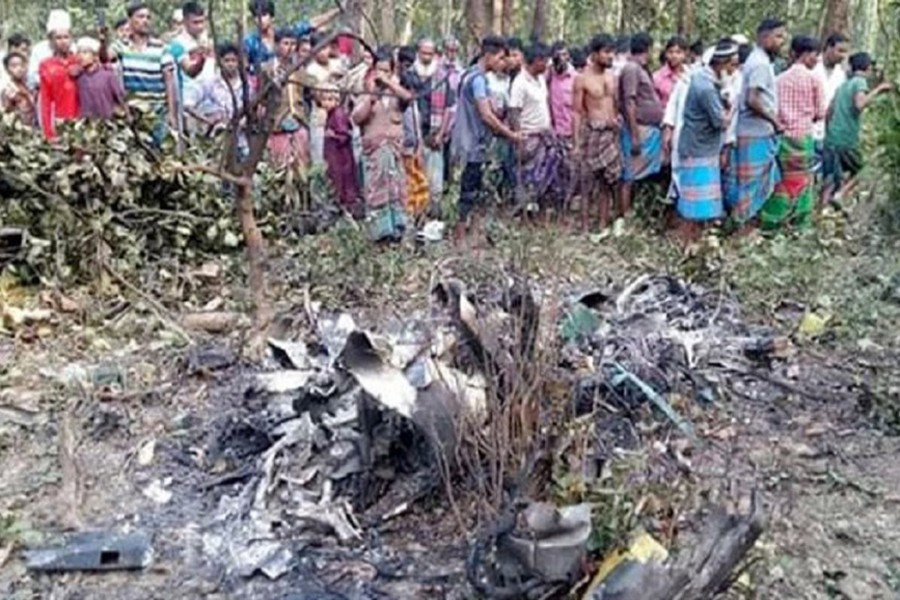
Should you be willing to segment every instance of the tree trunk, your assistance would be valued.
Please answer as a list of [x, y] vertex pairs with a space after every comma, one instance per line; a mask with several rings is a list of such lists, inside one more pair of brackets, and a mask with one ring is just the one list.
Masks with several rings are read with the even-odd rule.
[[678, 5], [678, 19], [677, 30], [679, 35], [684, 36], [690, 40], [694, 33], [695, 12], [693, 0], [679, 0]]
[[265, 266], [265, 248], [261, 232], [257, 225], [254, 212], [252, 186], [251, 181], [237, 185], [237, 209], [246, 247], [248, 270], [248, 282], [254, 307], [253, 318], [253, 327], [254, 337], [250, 345], [252, 353], [262, 346], [272, 316], [266, 295]]
[[513, 30], [513, 22], [514, 0], [504, 0], [503, 3], [501, 25], [501, 31], [504, 36], [508, 36], [512, 34]]
[[507, 2], [503, 0], [492, 0], [491, 5], [491, 30], [494, 35], [499, 35], [503, 33], [502, 23], [504, 6]]
[[536, 0], [533, 8], [534, 12], [532, 30], [532, 40], [543, 40], [545, 36], [547, 27], [547, 11], [546, 0]]
[[850, 4], [849, 0], [827, 0], [824, 15], [821, 32], [823, 38], [834, 32], [838, 32], [849, 35], [850, 31]]
[[470, 36], [469, 47], [477, 47], [481, 40], [485, 37], [487, 20], [485, 0], [466, 0], [466, 20]]
[[384, 43], [395, 43], [396, 39], [395, 22], [395, 8], [393, 0], [381, 0], [380, 12], [381, 12], [380, 25], [381, 33], [380, 40]]

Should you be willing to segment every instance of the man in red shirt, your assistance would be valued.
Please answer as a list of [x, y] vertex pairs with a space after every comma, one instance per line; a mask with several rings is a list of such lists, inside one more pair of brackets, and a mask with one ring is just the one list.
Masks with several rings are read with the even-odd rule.
[[71, 34], [69, 28], [60, 26], [48, 31], [53, 56], [44, 60], [39, 67], [39, 83], [41, 123], [45, 135], [49, 140], [56, 137], [56, 122], [76, 119], [80, 116], [78, 89], [76, 78], [80, 71], [79, 57], [71, 52]]

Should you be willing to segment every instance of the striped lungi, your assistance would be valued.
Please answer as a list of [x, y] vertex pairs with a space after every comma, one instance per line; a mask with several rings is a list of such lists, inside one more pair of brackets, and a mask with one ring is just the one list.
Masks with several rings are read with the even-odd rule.
[[775, 136], [765, 137], [742, 137], [737, 138], [736, 159], [737, 191], [733, 206], [729, 207], [733, 215], [740, 221], [746, 221], [754, 218], [771, 195], [780, 178], [777, 162], [777, 141]]
[[696, 221], [706, 221], [721, 218], [724, 214], [720, 160], [718, 154], [707, 157], [680, 157], [678, 164], [673, 171], [672, 179], [677, 201], [676, 207], [679, 215], [684, 219]]
[[626, 125], [622, 127], [620, 136], [623, 161], [623, 167], [622, 180], [626, 182], [639, 181], [660, 172], [662, 164], [662, 133], [658, 126], [638, 125], [638, 136], [640, 143], [640, 155], [632, 156], [631, 134]]

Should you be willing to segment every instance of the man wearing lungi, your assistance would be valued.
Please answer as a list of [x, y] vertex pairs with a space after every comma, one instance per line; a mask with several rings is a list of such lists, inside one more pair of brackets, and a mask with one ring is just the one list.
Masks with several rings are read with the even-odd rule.
[[736, 155], [737, 192], [734, 205], [729, 207], [737, 221], [745, 223], [755, 218], [771, 194], [780, 177], [777, 164], [777, 136], [784, 131], [784, 126], [777, 114], [776, 83], [773, 60], [779, 53], [786, 38], [784, 22], [776, 19], [765, 19], [758, 28], [757, 43], [742, 69], [742, 91], [737, 128]]
[[604, 228], [609, 225], [612, 197], [622, 174], [622, 157], [619, 144], [619, 114], [617, 81], [613, 71], [616, 47], [615, 41], [610, 35], [602, 34], [593, 38], [589, 44], [590, 60], [584, 71], [576, 79], [573, 92], [574, 124], [574, 161], [577, 165], [580, 179], [580, 193], [581, 227], [586, 232], [589, 228], [589, 211], [591, 206], [597, 206], [599, 210], [600, 227]]
[[773, 193], [765, 203], [760, 214], [761, 225], [765, 228], [772, 229], [785, 225], [805, 226], [810, 224], [815, 198], [812, 168], [816, 156], [814, 130], [816, 124], [824, 121], [826, 111], [824, 86], [813, 70], [818, 61], [820, 45], [816, 39], [806, 36], [795, 36], [791, 44], [792, 66], [776, 78], [778, 106], [778, 116], [784, 126], [784, 133], [780, 140], [778, 154], [781, 171], [781, 181], [776, 185]]
[[664, 110], [647, 67], [649, 56], [653, 46], [653, 39], [646, 33], [635, 34], [631, 39], [631, 54], [619, 77], [619, 100], [624, 122], [620, 137], [624, 164], [620, 194], [621, 217], [630, 212], [633, 183], [654, 175], [660, 171], [662, 159], [662, 139], [661, 126]]
[[516, 194], [517, 208], [535, 212], [540, 203], [560, 209], [567, 187], [562, 180], [565, 154], [564, 147], [553, 131], [546, 74], [551, 53], [549, 48], [537, 42], [525, 50], [525, 66], [513, 82], [510, 93], [508, 117], [512, 130], [522, 133], [522, 140], [517, 149], [517, 160], [518, 164]]
[[673, 187], [677, 201], [676, 207], [679, 218], [679, 232], [685, 240], [692, 240], [699, 234], [702, 224], [724, 217], [723, 195], [720, 166], [724, 142], [724, 135], [730, 122], [732, 107], [723, 97], [723, 82], [733, 69], [738, 50], [738, 45], [728, 39], [718, 42], [707, 64], [693, 73], [684, 102], [683, 121], [676, 151], [678, 156], [673, 172]]

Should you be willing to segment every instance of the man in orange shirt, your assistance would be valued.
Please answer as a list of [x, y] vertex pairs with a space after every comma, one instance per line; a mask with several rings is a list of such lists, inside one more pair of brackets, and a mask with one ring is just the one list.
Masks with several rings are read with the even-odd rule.
[[39, 88], [41, 123], [44, 134], [49, 140], [56, 137], [56, 122], [76, 119], [80, 116], [78, 90], [76, 79], [80, 71], [79, 57], [71, 51], [71, 36], [69, 23], [61, 22], [47, 29], [53, 56], [44, 60], [39, 67]]

